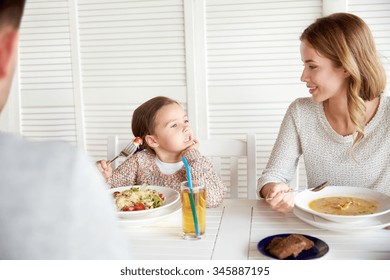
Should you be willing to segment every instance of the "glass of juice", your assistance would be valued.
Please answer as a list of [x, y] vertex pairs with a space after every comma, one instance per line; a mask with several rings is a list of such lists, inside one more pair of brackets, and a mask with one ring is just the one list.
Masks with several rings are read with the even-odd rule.
[[[180, 192], [182, 207], [182, 221], [183, 239], [199, 239], [203, 237], [205, 233], [206, 223], [206, 191], [204, 185], [197, 181], [192, 181], [192, 194], [190, 192], [190, 189], [188, 185], [188, 181], [181, 182], [181, 192]], [[196, 234], [196, 230], [195, 226], [194, 217], [192, 209], [190, 197], [192, 195], [195, 208], [198, 225], [198, 235]]]

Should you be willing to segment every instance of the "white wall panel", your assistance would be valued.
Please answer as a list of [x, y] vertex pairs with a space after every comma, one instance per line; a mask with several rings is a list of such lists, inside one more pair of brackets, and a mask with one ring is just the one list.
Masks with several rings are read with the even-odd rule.
[[381, 58], [386, 70], [388, 79], [387, 82], [387, 89], [386, 94], [389, 95], [390, 89], [390, 21], [390, 0], [374, 0], [370, 1], [358, 0], [349, 0], [348, 4], [349, 4], [348, 8], [349, 12], [353, 13], [363, 18], [369, 26], [373, 34], [376, 43], [377, 49], [380, 54]]
[[184, 21], [183, 1], [114, 1], [100, 1], [78, 0], [81, 57], [83, 88], [84, 94], [86, 139], [88, 152], [96, 158], [106, 158], [107, 135], [117, 134], [121, 140], [131, 139], [131, 117], [134, 110], [139, 104], [156, 95], [166, 95], [177, 98], [181, 101], [186, 101], [186, 71]]
[[[243, 138], [246, 132], [255, 132], [257, 139], [258, 161], [258, 176], [264, 169], [278, 132], [281, 121], [288, 106], [295, 98], [308, 95], [300, 80], [302, 66], [299, 47], [300, 43], [299, 38], [302, 31], [322, 13], [322, 1], [242, 1], [221, 0], [217, 1], [207, 1], [207, 37], [209, 102], [209, 125], [210, 137], [222, 137]], [[300, 185], [306, 185], [305, 171], [301, 163]], [[246, 181], [239, 183], [245, 185]]]
[[34, 106], [26, 106], [23, 110], [22, 116], [23, 130], [23, 136], [37, 140], [51, 140], [64, 141], [76, 145], [76, 130], [74, 117], [75, 113], [74, 106], [55, 106], [51, 105], [46, 107]]
[[[131, 139], [131, 119], [134, 109], [143, 102], [157, 95], [166, 95], [179, 101], [188, 108], [190, 118], [200, 137], [244, 139], [247, 132], [255, 132], [257, 136], [258, 176], [265, 166], [279, 129], [280, 123], [288, 106], [296, 97], [307, 96], [307, 90], [299, 80], [302, 68], [299, 49], [299, 37], [303, 29], [323, 14], [325, 5], [332, 11], [345, 11], [346, 3], [349, 11], [362, 17], [370, 25], [386, 69], [390, 74], [390, 0], [360, 0], [338, 1], [340, 7], [332, 0], [141, 0], [28, 0], [22, 24], [20, 42], [20, 59], [13, 96], [9, 102], [13, 108], [5, 110], [7, 115], [4, 119], [12, 125], [18, 126], [22, 135], [35, 139], [53, 139], [66, 141], [84, 147], [96, 159], [105, 158], [107, 135], [118, 134], [121, 140]], [[240, 188], [245, 188], [245, 163], [240, 161]], [[305, 186], [305, 172], [302, 167], [299, 171], [300, 185]]]
[[73, 75], [74, 67], [72, 63], [71, 42], [69, 19], [69, 9], [67, 1], [33, 1], [27, 1], [26, 9], [22, 23], [20, 38], [20, 61], [19, 65], [21, 132], [24, 136], [36, 139], [48, 139], [66, 141], [76, 145], [77, 141]]
[[297, 72], [300, 68], [299, 51], [299, 35], [305, 27], [321, 14], [321, 1], [239, 1], [207, 1], [207, 26], [208, 80], [209, 86], [235, 86], [260, 85], [296, 84], [299, 79]]

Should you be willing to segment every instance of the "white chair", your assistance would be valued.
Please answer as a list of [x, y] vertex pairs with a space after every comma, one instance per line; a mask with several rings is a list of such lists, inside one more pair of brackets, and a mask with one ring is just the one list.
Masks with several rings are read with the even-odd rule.
[[[230, 198], [239, 198], [238, 190], [239, 188], [239, 170], [243, 170], [246, 175], [246, 182], [243, 183], [246, 188], [246, 194], [248, 199], [256, 199], [256, 188], [257, 184], [256, 165], [256, 135], [253, 133], [249, 133], [246, 140], [230, 139], [219, 138], [203, 140], [200, 140], [200, 151], [203, 155], [208, 157], [212, 160], [214, 167], [219, 175], [221, 176], [225, 183], [227, 182], [230, 187]], [[246, 165], [242, 169], [243, 164], [238, 162], [240, 158], [246, 158]], [[222, 176], [224, 171], [228, 171], [226, 176]], [[226, 161], [228, 166], [225, 165]]]
[[[256, 136], [253, 132], [247, 135], [247, 140], [217, 138], [204, 140], [200, 140], [200, 149], [201, 154], [210, 158], [217, 173], [230, 188], [230, 198], [239, 198], [239, 170], [246, 174], [246, 179], [243, 185], [245, 186], [247, 199], [256, 199], [256, 188], [257, 184], [256, 165]], [[118, 136], [114, 135], [112, 136], [108, 136], [107, 159], [112, 159], [128, 144], [131, 139], [123, 141], [118, 139]], [[117, 168], [125, 159], [120, 157], [111, 164], [113, 169]], [[239, 162], [241, 158], [244, 158], [247, 165], [240, 169], [244, 164]]]
[[[107, 141], [107, 160], [110, 160], [120, 153], [121, 150], [126, 147], [129, 142], [133, 140], [134, 139], [123, 140], [119, 140], [118, 136], [116, 135], [109, 135]], [[124, 157], [118, 157], [111, 165], [113, 170], [117, 168], [125, 159]]]

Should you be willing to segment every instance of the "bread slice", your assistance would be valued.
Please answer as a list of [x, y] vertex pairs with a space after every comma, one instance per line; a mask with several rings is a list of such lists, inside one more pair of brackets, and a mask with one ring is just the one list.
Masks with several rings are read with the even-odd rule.
[[299, 255], [303, 250], [307, 250], [314, 246], [314, 243], [310, 240], [303, 236], [298, 234], [292, 234], [284, 238], [276, 237], [271, 240], [270, 244], [266, 248], [270, 253], [280, 259], [284, 259], [290, 256], [294, 256], [295, 257]]
[[296, 237], [300, 239], [304, 242], [305, 242], [305, 246], [304, 250], [307, 250], [314, 246], [314, 242], [311, 240], [302, 235], [298, 234], [292, 234]]

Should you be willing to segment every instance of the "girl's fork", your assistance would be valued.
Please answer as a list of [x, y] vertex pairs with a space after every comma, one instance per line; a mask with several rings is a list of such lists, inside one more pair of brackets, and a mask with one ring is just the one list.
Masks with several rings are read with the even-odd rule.
[[129, 157], [129, 156], [134, 154], [137, 150], [140, 145], [142, 145], [142, 139], [139, 137], [137, 137], [131, 142], [123, 149], [121, 151], [117, 156], [110, 160], [107, 164], [109, 165], [119, 157], [121, 156], [125, 157]]

